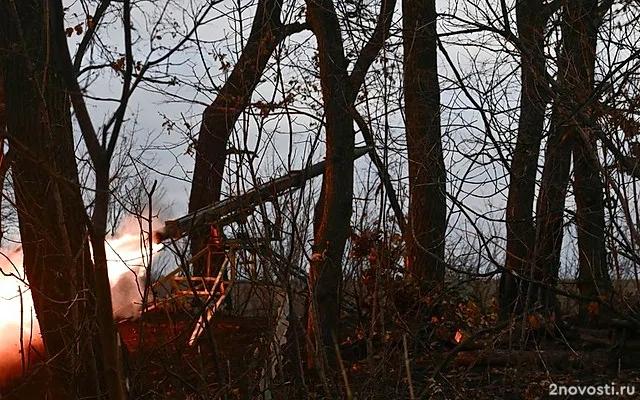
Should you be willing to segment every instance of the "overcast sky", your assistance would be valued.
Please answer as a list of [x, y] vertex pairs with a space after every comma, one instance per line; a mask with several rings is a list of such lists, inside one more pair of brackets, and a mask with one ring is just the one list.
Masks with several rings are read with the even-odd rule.
[[[503, 224], [493, 221], [504, 217], [508, 178], [502, 163], [490, 160], [498, 154], [490, 136], [501, 143], [503, 153], [508, 155], [515, 142], [519, 97], [518, 55], [512, 47], [494, 35], [483, 33], [448, 36], [443, 38], [448, 57], [439, 52], [442, 101], [442, 121], [449, 190], [465, 207], [468, 215], [463, 216], [458, 207], [450, 203], [450, 243], [463, 239], [460, 246], [479, 245], [478, 239], [472, 225], [476, 223], [487, 236], [503, 237]], [[170, 58], [171, 65], [162, 71], [154, 70], [152, 75], [166, 81], [175, 77], [178, 85], [141, 85], [130, 101], [125, 131], [135, 144], [132, 155], [143, 157], [137, 166], [151, 171], [150, 179], [158, 179], [165, 193], [163, 203], [172, 205], [168, 216], [176, 217], [186, 213], [194, 156], [187, 151], [190, 143], [185, 134], [197, 135], [204, 106], [215, 98], [217, 85], [221, 85], [228, 71], [221, 69], [224, 61], [234, 65], [250, 27], [256, 1], [227, 1], [216, 4], [208, 15], [208, 22], [197, 29], [197, 39], [202, 51], [201, 55], [194, 41]], [[253, 159], [253, 166], [265, 180], [290, 168], [300, 168], [306, 161], [318, 130], [313, 118], [297, 113], [291, 121], [278, 114], [264, 120], [244, 114], [231, 141], [234, 147], [256, 150], [260, 156]], [[164, 3], [144, 3], [133, 12], [134, 33], [140, 39], [135, 48], [135, 59], [144, 62], [152, 46], [155, 50], [149, 57], [154, 60], [181, 38], [181, 34], [191, 29], [196, 15], [201, 15], [206, 1], [192, 0], [188, 2]], [[371, 100], [358, 107], [366, 118], [371, 116], [372, 126], [381, 144], [385, 136], [384, 123], [389, 125], [385, 140], [390, 151], [390, 173], [399, 182], [397, 188], [406, 207], [406, 162], [400, 92], [390, 93], [369, 93]], [[298, 80], [299, 91], [290, 89], [298, 96], [302, 93], [310, 95], [304, 101], [296, 96], [295, 109], [319, 116], [320, 93], [306, 92], [318, 83], [313, 77], [314, 40], [310, 32], [301, 32], [285, 41], [280, 67], [285, 81]], [[99, 31], [100, 42], [110, 51], [87, 53], [84, 65], [117, 59], [123, 48], [119, 13], [113, 12], [105, 19], [108, 24]], [[498, 1], [483, 2], [477, 9], [468, 2], [441, 0], [437, 2], [438, 11], [489, 24], [501, 24], [502, 18], [499, 12], [493, 18], [490, 7], [500, 10]], [[97, 75], [88, 87], [91, 97], [116, 99], [120, 96], [121, 79], [115, 71], [108, 68]], [[90, 100], [95, 125], [99, 126], [112, 114], [117, 102]], [[359, 195], [372, 188], [364, 184], [376, 175], [364, 157], [358, 163], [356, 173]], [[399, 3], [390, 41], [384, 54], [393, 65], [393, 57], [401, 57], [401, 52], [397, 51], [401, 14]], [[254, 95], [254, 100], [271, 100], [274, 92], [274, 64]], [[302, 21], [301, 1], [285, 1], [285, 22]], [[69, 26], [84, 21], [84, 15], [75, 1], [67, 16]], [[354, 58], [352, 48], [361, 48], [367, 37], [350, 38], [345, 35], [349, 60]], [[237, 156], [230, 156], [226, 175], [232, 178], [246, 170], [237, 165]], [[388, 76], [395, 79], [394, 88], [401, 83], [401, 64], [396, 63]], [[439, 23], [440, 34], [462, 28], [448, 20]], [[468, 90], [462, 90], [448, 60], [458, 69]], [[248, 181], [246, 188], [225, 185], [226, 194], [241, 192], [250, 187]], [[340, 11], [350, 10], [356, 2], [338, 2]], [[500, 248], [503, 244], [500, 239], [494, 239], [496, 258], [501, 259]], [[313, 159], [322, 159], [323, 149], [321, 139]], [[371, 87], [381, 90], [380, 79], [372, 75]], [[73, 50], [81, 37], [75, 35], [69, 39]], [[385, 106], [390, 110], [388, 120], [380, 117]], [[156, 24], [161, 10], [167, 11], [160, 24]], [[167, 119], [175, 125], [171, 131], [167, 129]], [[237, 9], [238, 3], [243, 6], [241, 19]], [[621, 49], [615, 57], [623, 57], [625, 50]], [[235, 31], [243, 32], [244, 37], [236, 36]], [[515, 13], [511, 10], [512, 30]], [[356, 201], [356, 212], [363, 206]], [[173, 97], [156, 91], [168, 91]], [[373, 68], [380, 71], [380, 61]], [[359, 134], [356, 139], [360, 145], [362, 140]]]
[[[183, 83], [201, 81], [200, 90], [186, 84], [171, 86], [154, 85], [154, 89], [166, 90], [180, 97], [175, 99], [140, 86], [130, 101], [126, 133], [134, 131], [134, 155], [141, 155], [147, 165], [153, 167], [152, 179], [158, 179], [165, 193], [163, 203], [172, 205], [168, 216], [177, 217], [186, 212], [193, 166], [193, 154], [187, 154], [188, 144], [184, 130], [197, 134], [204, 105], [210, 103], [217, 93], [213, 85], [222, 85], [225, 74], [216, 55], [223, 52], [233, 65], [242, 46], [239, 37], [232, 33], [240, 28], [235, 1], [222, 1], [208, 16], [215, 20], [198, 28], [198, 37], [204, 55], [203, 59], [193, 43], [170, 59], [169, 74]], [[440, 66], [443, 109], [442, 120], [449, 191], [478, 213], [499, 219], [503, 214], [507, 182], [504, 169], [498, 163], [486, 168], [486, 157], [495, 153], [481, 115], [468, 107], [473, 107], [468, 96], [460, 91], [446, 58], [440, 53]], [[254, 166], [265, 179], [274, 176], [274, 168], [280, 174], [287, 169], [291, 131], [295, 131], [293, 138], [293, 168], [300, 168], [306, 160], [318, 129], [311, 118], [296, 114], [293, 125], [281, 117], [275, 116], [267, 120], [257, 147], [262, 156], [254, 159]], [[517, 87], [517, 73], [514, 55], [499, 48], [504, 45], [494, 41], [495, 53], [469, 45], [474, 37], [469, 36], [463, 41], [447, 37], [447, 53], [471, 87], [490, 87], [500, 78], [504, 87]], [[390, 172], [400, 183], [396, 185], [406, 208], [406, 157], [404, 147], [404, 132], [400, 105], [401, 93], [390, 93], [383, 99], [374, 93], [371, 101], [360, 106], [364, 116], [372, 106], [376, 110], [373, 115], [372, 126], [381, 143], [384, 136], [384, 124], [389, 123], [387, 143], [392, 150]], [[181, 37], [170, 34], [177, 28], [167, 22], [179, 20], [178, 31], [184, 32], [192, 27], [194, 10], [202, 10], [202, 4], [192, 1], [181, 10], [170, 4], [165, 26], [150, 34], [159, 5], [153, 5], [153, 12], [134, 10], [133, 23], [141, 39], [136, 48], [136, 60], [144, 60], [149, 52], [149, 37], [154, 37], [153, 45], [169, 47]], [[519, 96], [518, 89], [503, 93], [488, 88], [486, 93], [470, 92], [474, 100], [488, 110], [489, 132], [502, 141], [508, 141], [513, 132], [514, 113]], [[301, 32], [284, 43], [292, 59], [283, 59], [282, 66], [285, 80], [296, 79], [304, 81], [301, 85], [310, 86], [309, 75], [301, 74], [300, 64], [310, 66], [314, 43], [311, 32]], [[452, 205], [450, 228], [452, 237], [467, 236], [461, 246], [479, 245], [470, 223], [490, 230], [501, 229], [500, 225], [474, 217], [468, 220]], [[112, 69], [104, 69], [88, 88], [91, 97], [116, 99], [120, 97], [121, 79]], [[112, 49], [110, 54], [93, 53], [94, 63], [122, 52], [123, 42], [117, 14], [108, 16], [113, 25], [100, 29], [101, 41]], [[233, 146], [243, 148], [245, 139], [249, 149], [254, 149], [259, 131], [255, 119], [245, 114], [239, 123], [237, 133], [232, 139]], [[364, 183], [376, 178], [368, 159], [359, 160], [356, 176], [360, 196], [372, 189]], [[116, 105], [115, 101], [90, 100], [95, 124], [99, 126], [110, 116]], [[397, 51], [401, 12], [398, 4], [390, 46], [385, 54], [388, 58], [401, 57], [401, 53]], [[268, 81], [262, 83], [254, 95], [254, 100], [271, 99], [273, 84]], [[249, 1], [242, 13], [245, 37], [250, 27], [255, 1]], [[299, 9], [286, 2], [284, 17], [288, 22], [300, 21]], [[354, 46], [360, 48], [368, 37], [359, 37], [354, 40], [346, 39], [347, 51]], [[395, 87], [401, 82], [401, 64], [396, 64], [389, 75], [396, 80]], [[235, 176], [239, 170], [232, 156], [226, 176]], [[385, 100], [390, 111], [388, 122], [379, 118]], [[440, 12], [450, 11], [446, 0], [438, 3]], [[323, 147], [321, 141], [313, 159], [322, 159]], [[82, 21], [82, 14], [78, 13], [77, 21], [70, 12], [68, 24]], [[176, 124], [172, 131], [167, 130], [166, 118]], [[163, 50], [157, 50], [149, 57], [153, 59], [163, 54]], [[69, 40], [74, 47], [80, 37], [75, 35]], [[356, 201], [356, 217], [363, 206]], [[92, 55], [87, 53], [84, 66], [90, 62]], [[207, 67], [213, 78], [213, 84], [205, 72]], [[268, 74], [269, 79], [274, 76], [273, 67]], [[358, 144], [363, 144], [362, 137], [357, 135]], [[491, 109], [498, 103], [503, 109]], [[317, 92], [316, 103], [322, 97]], [[502, 98], [493, 98], [494, 92]], [[297, 108], [304, 107], [301, 100]], [[382, 68], [379, 62], [374, 68]]]

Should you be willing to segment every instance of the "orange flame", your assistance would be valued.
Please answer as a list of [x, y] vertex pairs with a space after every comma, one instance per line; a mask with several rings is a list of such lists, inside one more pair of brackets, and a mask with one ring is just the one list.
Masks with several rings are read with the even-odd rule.
[[[12, 380], [19, 378], [22, 373], [22, 359], [21, 350], [25, 349], [25, 361], [29, 360], [28, 354], [30, 349], [42, 354], [43, 344], [37, 319], [35, 315], [33, 302], [22, 266], [23, 257], [21, 248], [10, 250], [0, 249], [0, 302], [0, 371], [0, 388]], [[128, 218], [116, 235], [107, 239], [105, 245], [107, 254], [109, 279], [111, 287], [113, 311], [115, 320], [134, 319], [140, 317], [142, 305], [142, 298], [145, 288], [146, 273], [150, 257], [149, 245], [145, 234], [141, 236], [140, 227], [136, 219]], [[163, 246], [155, 244], [153, 248], [153, 254], [160, 250]]]
[[455, 334], [454, 339], [454, 340], [456, 343], [460, 343], [461, 342], [463, 338], [463, 334], [461, 330], [459, 328]]

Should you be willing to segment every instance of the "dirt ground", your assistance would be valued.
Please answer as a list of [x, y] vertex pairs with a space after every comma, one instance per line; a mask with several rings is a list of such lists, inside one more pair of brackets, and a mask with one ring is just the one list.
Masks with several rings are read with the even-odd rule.
[[[210, 330], [204, 332], [192, 347], [187, 344], [194, 327], [193, 318], [185, 314], [169, 314], [158, 312], [146, 314], [144, 320], [121, 324], [120, 330], [123, 341], [130, 353], [130, 359], [125, 362], [128, 372], [132, 398], [140, 399], [187, 398], [197, 393], [204, 394], [206, 398], [215, 397], [218, 390], [240, 389], [246, 371], [258, 367], [255, 351], [267, 329], [268, 323], [264, 318], [246, 318], [218, 315], [213, 317]], [[224, 382], [224, 385], [214, 385], [210, 382]]]
[[[574, 340], [567, 336], [564, 344], [544, 338], [532, 341], [524, 347], [507, 344], [505, 331], [495, 332], [475, 339], [462, 349], [450, 340], [457, 328], [439, 329], [447, 325], [431, 322], [424, 322], [424, 328], [418, 336], [409, 336], [402, 330], [394, 330], [375, 338], [368, 344], [361, 338], [347, 339], [341, 347], [344, 375], [350, 390], [356, 399], [548, 399], [551, 383], [562, 385], [635, 385], [637, 395], [612, 397], [630, 399], [640, 397], [640, 351], [628, 349], [616, 352], [597, 344]], [[195, 346], [186, 346], [194, 326], [193, 318], [185, 313], [155, 312], [146, 313], [141, 320], [119, 324], [123, 344], [127, 350], [124, 362], [132, 399], [211, 399], [223, 397], [229, 399], [254, 399], [258, 393], [259, 372], [264, 366], [264, 356], [256, 352], [257, 348], [264, 349], [266, 334], [270, 328], [267, 319], [218, 315], [212, 320], [210, 334], [205, 332]], [[44, 395], [42, 369], [2, 391], [1, 399], [42, 399]], [[311, 399], [344, 398], [344, 389], [339, 389], [340, 395], [330, 396], [317, 378], [308, 377], [304, 387], [306, 397]], [[273, 398], [297, 398], [282, 393], [292, 393], [292, 375], [285, 371], [284, 378], [273, 382]], [[635, 335], [631, 335], [627, 345], [635, 344]], [[343, 376], [337, 375], [335, 382], [344, 383]], [[559, 398], [589, 398], [567, 396]]]
[[[218, 390], [232, 391], [241, 387], [244, 372], [256, 363], [254, 352], [266, 330], [267, 322], [264, 318], [244, 318], [228, 316], [215, 316], [211, 322], [212, 339], [205, 330], [195, 346], [186, 346], [195, 324], [192, 317], [184, 313], [167, 313], [163, 311], [145, 313], [140, 320], [121, 323], [119, 329], [123, 343], [127, 350], [124, 357], [125, 370], [132, 399], [175, 399], [198, 398], [193, 395], [198, 392], [214, 398]], [[35, 400], [44, 398], [46, 387], [41, 383], [46, 379], [44, 368], [36, 366], [25, 378], [14, 382], [0, 391], [0, 399]], [[225, 388], [209, 383], [225, 381]]]

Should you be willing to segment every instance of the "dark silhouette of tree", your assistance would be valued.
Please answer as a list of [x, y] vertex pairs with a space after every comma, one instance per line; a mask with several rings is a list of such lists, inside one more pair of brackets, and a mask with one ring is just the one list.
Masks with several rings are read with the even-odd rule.
[[[552, 7], [541, 0], [524, 0], [516, 2], [516, 11], [518, 38], [520, 42], [521, 78], [520, 112], [518, 126], [516, 145], [511, 163], [509, 190], [506, 209], [506, 228], [507, 242], [505, 268], [518, 274], [530, 276], [535, 244], [535, 224], [533, 218], [533, 209], [538, 162], [545, 118], [545, 111], [549, 98], [549, 89], [546, 80], [545, 53], [545, 32]], [[504, 272], [501, 278], [500, 300], [502, 318], [506, 317], [510, 312], [522, 312], [527, 292], [524, 284], [511, 273]], [[541, 280], [541, 272], [532, 275]]]
[[342, 280], [342, 262], [346, 241], [349, 236], [353, 196], [354, 134], [352, 117], [350, 111], [352, 92], [349, 83], [341, 29], [333, 2], [329, 0], [308, 0], [307, 5], [307, 19], [316, 38], [318, 47], [320, 78], [325, 110], [326, 164], [322, 185], [322, 194], [316, 206], [314, 219], [315, 233], [309, 280], [312, 304], [309, 320], [309, 331], [316, 334], [317, 345], [326, 347], [329, 358], [333, 360], [332, 346], [337, 339], [340, 309], [340, 288]]
[[375, 29], [358, 56], [350, 75], [347, 71], [347, 60], [345, 56], [340, 24], [333, 2], [329, 0], [308, 0], [307, 5], [307, 20], [317, 40], [320, 76], [325, 114], [326, 164], [320, 196], [315, 206], [314, 221], [314, 240], [309, 282], [311, 297], [311, 306], [308, 319], [308, 329], [311, 339], [315, 341], [320, 354], [326, 354], [330, 364], [334, 364], [335, 356], [334, 345], [339, 336], [339, 323], [343, 258], [346, 242], [351, 232], [350, 224], [353, 204], [354, 142], [354, 104], [357, 95], [364, 82], [368, 70], [380, 51], [388, 35], [396, 0], [382, 0]]
[[[536, 260], [537, 269], [543, 271], [545, 285], [554, 286], [557, 280], [563, 240], [563, 217], [572, 152], [574, 159], [574, 193], [577, 207], [576, 220], [580, 267], [579, 288], [581, 294], [588, 295], [599, 293], [609, 285], [606, 264], [602, 178], [600, 174], [599, 161], [596, 157], [594, 137], [589, 126], [594, 122], [594, 83], [596, 44], [601, 11], [598, 0], [564, 1], [561, 26], [562, 40], [559, 58], [557, 90], [551, 121], [551, 126], [537, 207]], [[543, 288], [543, 294], [540, 301], [552, 310], [556, 297], [547, 289]]]
[[[24, 257], [24, 268], [29, 282], [47, 353], [50, 376], [49, 391], [51, 398], [65, 398], [79, 396], [96, 396], [101, 393], [97, 373], [103, 355], [92, 344], [96, 332], [93, 327], [95, 300], [92, 295], [93, 271], [87, 240], [87, 223], [79, 186], [71, 125], [70, 104], [63, 77], [63, 65], [59, 57], [69, 53], [65, 46], [61, 46], [56, 34], [63, 37], [62, 20], [56, 21], [55, 13], [49, 13], [47, 1], [28, 1], [22, 2], [4, 1], [0, 3], [2, 63], [9, 145], [15, 155], [12, 167], [13, 183]], [[84, 293], [82, 301], [76, 296], [80, 293]], [[76, 347], [77, 340], [86, 345]]]
[[[282, 0], [259, 0], [248, 40], [236, 65], [212, 104], [205, 108], [196, 147], [196, 157], [189, 203], [189, 211], [193, 212], [220, 200], [224, 169], [227, 153], [227, 144], [232, 131], [242, 112], [249, 106], [252, 94], [263, 76], [269, 60], [279, 44], [288, 36], [301, 31], [307, 27], [303, 24], [295, 24], [285, 25], [281, 22]], [[192, 254], [197, 254], [206, 246], [209, 236], [209, 230], [193, 232], [192, 238]], [[199, 276], [205, 273], [205, 265], [204, 261], [196, 264], [194, 273]]]
[[436, 13], [435, 0], [403, 0], [404, 87], [405, 109], [405, 124], [409, 162], [409, 210], [406, 240], [407, 246], [407, 269], [414, 279], [423, 283], [443, 283], [445, 274], [444, 256], [446, 224], [446, 173], [443, 157], [440, 116], [440, 89], [438, 80], [437, 59]]
[[[612, 290], [607, 263], [605, 237], [604, 188], [601, 165], [597, 153], [596, 137], [591, 128], [597, 124], [596, 118], [597, 102], [593, 100], [597, 37], [601, 22], [601, 13], [608, 11], [609, 4], [605, 1], [593, 1], [570, 2], [566, 5], [565, 16], [571, 22], [566, 25], [567, 52], [580, 54], [581, 58], [575, 61], [574, 68], [576, 72], [575, 93], [573, 100], [577, 103], [574, 107], [582, 107], [580, 121], [573, 126], [575, 139], [573, 142], [574, 192], [576, 203], [576, 225], [578, 236], [579, 266], [578, 287], [581, 295], [588, 297], [600, 296]], [[584, 303], [581, 310], [585, 317], [588, 312]]]
[[5, 153], [6, 127], [6, 121], [4, 88], [2, 74], [0, 68], [0, 245], [1, 247], [5, 231], [5, 216], [2, 210], [2, 198], [4, 193], [6, 176], [11, 164], [12, 153], [8, 152]]

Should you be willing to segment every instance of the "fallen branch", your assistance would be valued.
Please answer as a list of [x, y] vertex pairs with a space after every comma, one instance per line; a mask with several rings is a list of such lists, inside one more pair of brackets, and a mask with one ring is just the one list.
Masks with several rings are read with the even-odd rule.
[[540, 365], [559, 364], [569, 361], [573, 353], [569, 351], [549, 351], [527, 350], [520, 351], [516, 350], [507, 350], [486, 349], [478, 351], [460, 351], [452, 363], [452, 367], [473, 366], [490, 366], [494, 367], [514, 365], [518, 362], [527, 365], [542, 364]]

